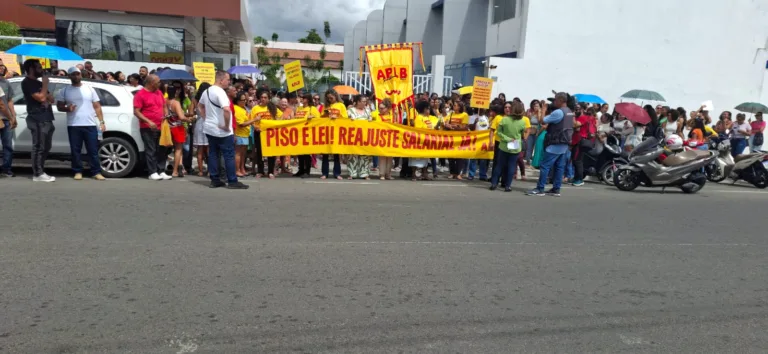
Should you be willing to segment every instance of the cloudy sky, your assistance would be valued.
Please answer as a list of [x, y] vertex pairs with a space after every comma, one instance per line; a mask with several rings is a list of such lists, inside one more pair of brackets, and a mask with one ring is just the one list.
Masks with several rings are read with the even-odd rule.
[[354, 26], [359, 20], [364, 20], [371, 11], [382, 8], [385, 0], [284, 0], [280, 1], [270, 0], [249, 0], [248, 8], [253, 34], [270, 40], [272, 33], [277, 33], [280, 41], [294, 41], [306, 36], [306, 31], [315, 27], [322, 37], [323, 29], [323, 21], [330, 21], [332, 34], [329, 43], [343, 43], [344, 34]]

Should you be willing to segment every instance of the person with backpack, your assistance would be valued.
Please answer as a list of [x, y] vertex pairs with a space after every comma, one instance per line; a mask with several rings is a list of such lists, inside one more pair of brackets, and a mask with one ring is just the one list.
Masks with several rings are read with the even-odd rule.
[[586, 110], [584, 114], [578, 117], [574, 123], [574, 131], [572, 141], [572, 159], [575, 171], [573, 185], [577, 187], [584, 185], [583, 178], [584, 180], [583, 155], [591, 150], [595, 147], [597, 132], [597, 124], [595, 116], [595, 109], [591, 107]]

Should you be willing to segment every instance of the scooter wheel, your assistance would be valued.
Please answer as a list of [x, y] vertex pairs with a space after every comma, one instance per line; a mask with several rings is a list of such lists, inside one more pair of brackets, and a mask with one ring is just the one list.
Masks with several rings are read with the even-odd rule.
[[613, 165], [609, 165], [605, 167], [604, 167], [602, 171], [600, 173], [601, 178], [604, 183], [610, 186], [614, 186], [615, 185], [614, 180], [615, 174], [617, 170]]
[[637, 188], [640, 184], [640, 178], [639, 174], [629, 169], [618, 169], [614, 175], [614, 183], [616, 187], [620, 190], [625, 191], [632, 191]]
[[760, 189], [765, 189], [768, 185], [768, 171], [764, 170], [762, 170], [757, 172], [757, 173], [754, 177], [754, 186]]
[[707, 180], [711, 182], [717, 183], [721, 182], [727, 178], [722, 167], [716, 164], [715, 164], [705, 167], [705, 172]]

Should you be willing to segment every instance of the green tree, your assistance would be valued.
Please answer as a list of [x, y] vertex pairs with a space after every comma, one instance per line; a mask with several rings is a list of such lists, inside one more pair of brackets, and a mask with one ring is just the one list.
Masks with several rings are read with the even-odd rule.
[[[18, 25], [14, 22], [0, 21], [0, 35], [5, 36], [20, 36], [20, 29]], [[21, 43], [17, 40], [0, 40], [0, 51], [5, 51]]]
[[264, 46], [268, 45], [268, 41], [264, 38], [260, 36], [256, 36], [255, 38], [254, 36], [254, 44], [256, 45], [260, 45]]
[[289, 57], [289, 53], [287, 52], [283, 52], [283, 58], [287, 59]]
[[322, 39], [315, 28], [308, 30], [307, 32], [307, 36], [298, 40], [299, 43], [318, 44], [323, 44], [325, 43]]
[[277, 33], [273, 33], [271, 37], [271, 38], [273, 42], [277, 42], [277, 41], [279, 37]]
[[324, 21], [324, 31], [325, 41], [327, 42], [331, 35], [331, 29], [329, 21]]

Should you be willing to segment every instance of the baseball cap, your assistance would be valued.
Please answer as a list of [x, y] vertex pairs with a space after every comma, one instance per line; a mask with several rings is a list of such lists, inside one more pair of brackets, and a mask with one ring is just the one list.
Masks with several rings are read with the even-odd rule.
[[81, 73], [81, 70], [78, 68], [74, 66], [72, 67], [70, 67], [67, 71], [68, 75], [70, 75], [74, 73]]

